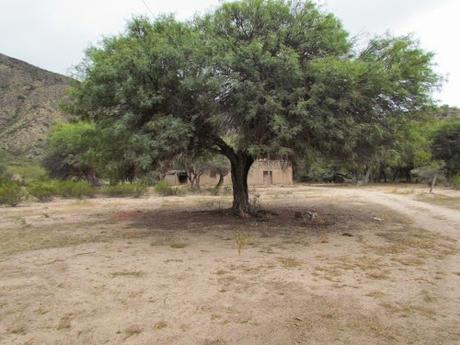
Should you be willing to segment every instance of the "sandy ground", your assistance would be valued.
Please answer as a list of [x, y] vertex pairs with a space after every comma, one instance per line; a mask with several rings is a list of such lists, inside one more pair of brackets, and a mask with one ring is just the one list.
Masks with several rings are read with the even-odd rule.
[[[458, 242], [460, 235], [460, 211], [456, 202], [460, 193], [441, 189], [433, 196], [426, 196], [426, 189], [410, 186], [373, 186], [364, 188], [332, 186], [303, 186], [254, 190], [263, 208], [272, 211], [262, 218], [243, 220], [229, 215], [224, 211], [231, 201], [229, 196], [196, 195], [164, 198], [153, 196], [137, 199], [57, 200], [47, 204], [32, 203], [16, 208], [0, 208], [0, 344], [200, 344], [204, 345], [259, 344], [460, 344], [460, 259]], [[318, 214], [315, 219], [295, 214], [309, 210]]]

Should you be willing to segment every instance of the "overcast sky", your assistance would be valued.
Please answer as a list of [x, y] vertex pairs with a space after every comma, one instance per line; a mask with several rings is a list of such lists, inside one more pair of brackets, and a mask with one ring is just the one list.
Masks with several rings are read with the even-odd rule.
[[[119, 33], [124, 29], [127, 20], [134, 15], [141, 14], [150, 16], [165, 13], [174, 13], [180, 19], [190, 18], [196, 13], [201, 13], [211, 10], [219, 4], [220, 0], [0, 0], [0, 53], [24, 60], [40, 67], [63, 74], [70, 74], [72, 67], [81, 61], [84, 51], [90, 44], [95, 43], [103, 36]], [[395, 34], [413, 33], [420, 41], [424, 48], [436, 53], [437, 71], [448, 78], [441, 92], [435, 95], [440, 102], [455, 106], [460, 106], [460, 48], [458, 37], [460, 30], [458, 15], [460, 11], [460, 0], [320, 0], [324, 7], [336, 14], [351, 33], [365, 38], [388, 31]]]

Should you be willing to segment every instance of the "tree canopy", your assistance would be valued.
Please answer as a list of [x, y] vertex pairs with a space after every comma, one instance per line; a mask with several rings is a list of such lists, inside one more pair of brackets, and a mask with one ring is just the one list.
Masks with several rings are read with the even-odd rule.
[[96, 160], [93, 154], [92, 148], [96, 142], [96, 130], [93, 124], [85, 122], [80, 122], [76, 123], [59, 124], [51, 133], [48, 142], [48, 152], [43, 161], [44, 166], [52, 177], [66, 179], [64, 178], [75, 177], [85, 179], [93, 183], [96, 183]]
[[122, 138], [112, 142], [120, 152], [113, 160], [132, 159], [140, 169], [152, 169], [160, 162], [184, 152], [208, 152], [222, 154], [230, 160], [234, 195], [233, 209], [244, 215], [249, 211], [247, 176], [252, 163], [259, 156], [294, 157], [297, 153], [312, 149], [324, 155], [373, 159], [393, 134], [395, 126], [409, 114], [430, 104], [432, 88], [438, 84], [439, 79], [432, 69], [432, 54], [423, 51], [411, 37], [390, 37], [374, 38], [362, 51], [357, 51], [349, 35], [335, 16], [322, 10], [311, 1], [243, 0], [223, 4], [214, 12], [187, 22], [180, 22], [171, 17], [160, 17], [153, 20], [141, 17], [133, 19], [124, 33], [104, 39], [101, 44], [88, 50], [86, 61], [81, 65], [82, 79], [73, 89], [73, 111], [93, 120], [102, 133], [122, 133]]
[[431, 147], [432, 149], [434, 158], [445, 162], [445, 169], [448, 177], [452, 177], [455, 175], [460, 174], [460, 117], [445, 122], [441, 126], [435, 133]]

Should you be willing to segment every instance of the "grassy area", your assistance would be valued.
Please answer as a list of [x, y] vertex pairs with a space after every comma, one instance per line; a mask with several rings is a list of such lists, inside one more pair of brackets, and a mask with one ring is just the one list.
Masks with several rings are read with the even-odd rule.
[[425, 193], [427, 194], [421, 194], [417, 196], [417, 200], [441, 206], [446, 207], [457, 210], [460, 210], [460, 197], [455, 196], [449, 196], [441, 194], [437, 194], [433, 193], [434, 194]]

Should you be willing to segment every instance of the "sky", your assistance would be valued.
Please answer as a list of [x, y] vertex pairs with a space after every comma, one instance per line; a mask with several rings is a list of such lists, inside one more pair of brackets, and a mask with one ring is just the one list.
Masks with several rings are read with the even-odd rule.
[[[197, 13], [206, 13], [219, 5], [220, 0], [0, 0], [0, 52], [54, 72], [70, 75], [75, 67], [83, 58], [85, 49], [92, 44], [96, 44], [101, 38], [122, 32], [131, 17], [140, 14], [152, 17], [163, 13], [174, 13], [177, 18], [185, 20]], [[460, 32], [458, 17], [460, 10], [460, 0], [317, 0], [325, 10], [331, 11], [340, 18], [344, 26], [352, 35], [364, 39], [388, 32], [395, 35], [411, 34], [420, 41], [422, 47], [435, 53], [436, 70], [446, 78], [441, 91], [435, 93], [435, 97], [440, 103], [460, 107], [460, 47], [457, 36]]]

